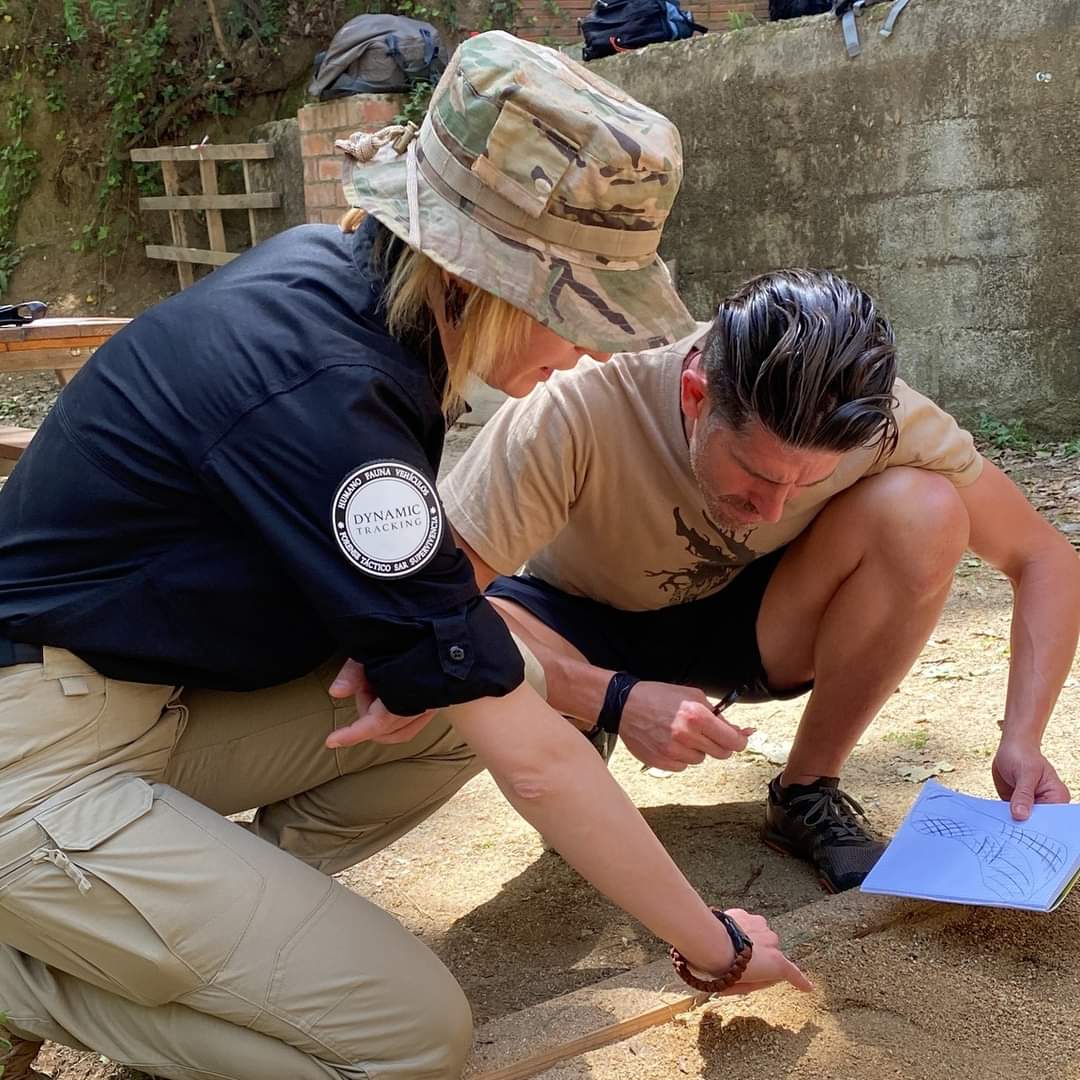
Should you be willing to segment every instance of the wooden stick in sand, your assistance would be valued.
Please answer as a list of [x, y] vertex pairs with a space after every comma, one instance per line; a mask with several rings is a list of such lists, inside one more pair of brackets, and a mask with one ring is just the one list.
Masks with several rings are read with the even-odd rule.
[[560, 1062], [625, 1039], [650, 1028], [669, 1022], [677, 1016], [702, 1004], [710, 998], [708, 994], [698, 993], [677, 1000], [669, 1004], [639, 1013], [619, 1022], [605, 1026], [585, 1035], [531, 1055], [507, 1067], [474, 1075], [469, 1080], [527, 1080]]

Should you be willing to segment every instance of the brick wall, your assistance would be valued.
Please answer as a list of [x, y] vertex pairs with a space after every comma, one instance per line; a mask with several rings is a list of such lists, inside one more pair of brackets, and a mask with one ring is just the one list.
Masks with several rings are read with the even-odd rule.
[[404, 103], [399, 95], [358, 95], [333, 101], [304, 106], [298, 112], [304, 180], [304, 196], [306, 219], [309, 223], [337, 223], [346, 207], [341, 181], [344, 155], [334, 149], [334, 139], [347, 137], [354, 131], [374, 131], [393, 122]]
[[[526, 38], [549, 41], [562, 44], [581, 40], [577, 27], [577, 20], [590, 13], [593, 0], [560, 0], [554, 5], [548, 0], [522, 0], [518, 28], [515, 32]], [[748, 23], [755, 19], [766, 21], [768, 17], [768, 0], [680, 0], [682, 6], [691, 12], [695, 20], [709, 27], [712, 32], [723, 33], [733, 28], [732, 14], [744, 17]]]

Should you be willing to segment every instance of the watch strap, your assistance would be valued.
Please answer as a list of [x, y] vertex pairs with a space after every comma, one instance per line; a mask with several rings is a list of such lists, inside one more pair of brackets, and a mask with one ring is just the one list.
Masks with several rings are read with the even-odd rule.
[[752, 941], [731, 917], [724, 912], [713, 908], [713, 914], [724, 926], [728, 933], [735, 951], [735, 956], [731, 965], [726, 971], [711, 979], [704, 979], [693, 973], [685, 957], [672, 945], [670, 952], [671, 959], [676, 972], [683, 981], [693, 988], [706, 993], [717, 993], [727, 989], [739, 981], [751, 960], [753, 949]]

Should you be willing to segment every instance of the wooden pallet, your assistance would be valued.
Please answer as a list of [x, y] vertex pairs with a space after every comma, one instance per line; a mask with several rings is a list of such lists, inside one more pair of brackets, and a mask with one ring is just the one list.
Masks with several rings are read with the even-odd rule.
[[[121, 318], [45, 318], [20, 326], [0, 326], [0, 373], [53, 370], [62, 387], [91, 356], [94, 350], [131, 320]], [[29, 444], [35, 430], [11, 426], [0, 426], [0, 463], [16, 461]]]
[[[131, 161], [144, 163], [156, 162], [161, 164], [165, 195], [139, 198], [141, 211], [168, 211], [173, 244], [169, 245], [146, 244], [145, 253], [150, 258], [176, 262], [181, 290], [194, 283], [194, 264], [217, 266], [226, 264], [239, 254], [227, 250], [222, 212], [228, 210], [247, 210], [252, 245], [258, 242], [255, 210], [281, 208], [281, 195], [277, 192], [252, 192], [250, 161], [274, 158], [274, 146], [268, 143], [242, 144], [143, 148], [130, 151]], [[219, 194], [217, 167], [218, 161], [242, 161], [245, 193], [232, 195]], [[180, 195], [178, 162], [198, 162], [202, 194]], [[205, 211], [209, 248], [199, 248], [192, 245], [185, 212]]]

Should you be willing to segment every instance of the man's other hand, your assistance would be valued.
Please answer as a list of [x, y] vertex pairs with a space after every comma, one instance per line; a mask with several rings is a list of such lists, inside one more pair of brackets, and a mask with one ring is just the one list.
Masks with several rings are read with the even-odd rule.
[[1052, 765], [1043, 755], [1037, 746], [1023, 743], [1015, 743], [1005, 737], [1001, 742], [992, 765], [992, 774], [999, 797], [1009, 802], [1013, 820], [1027, 821], [1034, 803], [1069, 803], [1070, 793]]
[[331, 697], [342, 699], [352, 696], [356, 699], [358, 719], [346, 727], [337, 729], [326, 738], [325, 745], [331, 749], [347, 747], [366, 741], [389, 744], [405, 742], [417, 735], [434, 715], [435, 709], [412, 716], [401, 716], [389, 712], [380, 699], [375, 698], [362, 664], [348, 658], [329, 689]]
[[735, 727], [721, 716], [715, 715], [704, 693], [695, 688], [657, 682], [641, 681], [632, 688], [623, 711], [619, 735], [632, 754], [646, 765], [674, 772], [684, 770], [687, 765], [701, 763], [706, 757], [727, 758], [733, 753], [745, 749], [747, 738], [755, 729]]

